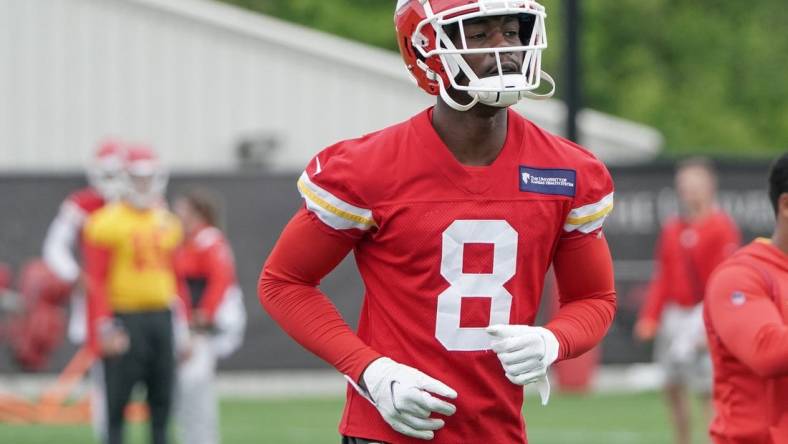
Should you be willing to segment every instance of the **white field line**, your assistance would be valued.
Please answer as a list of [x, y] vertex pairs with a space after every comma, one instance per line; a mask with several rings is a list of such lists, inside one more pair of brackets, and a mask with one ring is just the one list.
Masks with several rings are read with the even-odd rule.
[[[217, 377], [217, 390], [222, 397], [246, 398], [292, 398], [315, 397], [343, 397], [346, 390], [345, 380], [338, 372], [331, 370], [286, 370], [284, 371], [228, 371], [220, 372]], [[599, 393], [631, 393], [657, 389], [661, 386], [662, 376], [658, 368], [652, 364], [621, 365], [604, 366], [600, 368], [593, 383], [593, 391]], [[56, 375], [26, 374], [0, 374], [0, 393], [33, 398], [38, 396], [54, 383]], [[85, 393], [88, 381], [83, 380], [76, 389], [77, 394]], [[554, 374], [551, 379], [557, 383], [557, 379]]]

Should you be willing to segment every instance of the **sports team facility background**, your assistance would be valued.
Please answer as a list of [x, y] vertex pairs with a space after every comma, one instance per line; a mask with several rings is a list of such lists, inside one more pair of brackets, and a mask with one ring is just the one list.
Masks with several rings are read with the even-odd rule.
[[[170, 195], [194, 186], [213, 188], [223, 197], [225, 226], [235, 250], [239, 279], [244, 291], [249, 323], [244, 344], [239, 352], [220, 364], [222, 368], [230, 370], [329, 368], [293, 343], [263, 311], [256, 297], [256, 282], [261, 266], [275, 242], [281, 229], [301, 203], [296, 187], [297, 174], [244, 174], [219, 175], [177, 175], [171, 179]], [[615, 262], [619, 307], [615, 322], [603, 345], [603, 362], [613, 364], [651, 361], [650, 347], [633, 342], [631, 330], [641, 302], [643, 287], [651, 276], [653, 251], [661, 220], [675, 212], [676, 206], [672, 188], [673, 164], [666, 162], [654, 162], [646, 165], [613, 168], [611, 172], [616, 184], [616, 209], [605, 228]], [[40, 254], [41, 240], [57, 207], [69, 191], [85, 185], [82, 175], [17, 175], [0, 176], [0, 185], [5, 192], [0, 197], [0, 207], [15, 217], [4, 217], [0, 223], [0, 252], [14, 251], [15, 255], [4, 258], [19, 266], [23, 260]], [[744, 242], [769, 234], [772, 212], [765, 194], [764, 173], [768, 168], [767, 162], [723, 163], [719, 165], [721, 204], [736, 220], [742, 230]], [[363, 295], [363, 287], [350, 257], [322, 283], [322, 288], [329, 294], [348, 321], [355, 324]], [[50, 365], [50, 372], [61, 368], [75, 349], [66, 343]], [[14, 368], [7, 355], [0, 355], [0, 370], [10, 371]]]

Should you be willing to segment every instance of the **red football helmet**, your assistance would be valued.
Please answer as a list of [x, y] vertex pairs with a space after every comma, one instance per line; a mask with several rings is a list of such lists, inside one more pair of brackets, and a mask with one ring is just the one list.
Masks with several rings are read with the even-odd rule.
[[127, 147], [124, 165], [124, 183], [123, 198], [134, 206], [141, 209], [150, 208], [161, 203], [168, 180], [168, 175], [166, 171], [161, 165], [157, 156], [151, 148], [141, 145]]
[[[399, 0], [396, 7], [395, 20], [400, 51], [407, 68], [420, 88], [433, 95], [439, 94], [454, 109], [466, 111], [478, 103], [500, 107], [511, 106], [524, 97], [539, 99], [551, 97], [555, 89], [554, 80], [541, 70], [542, 51], [547, 47], [545, 24], [545, 8], [533, 0]], [[468, 48], [464, 27], [464, 21], [478, 18], [502, 15], [517, 15], [520, 21], [520, 46], [477, 48]], [[494, 55], [498, 66], [497, 75], [479, 78], [464, 59], [462, 55], [485, 53]], [[507, 73], [502, 69], [500, 53], [523, 53], [522, 69], [520, 73]], [[470, 103], [460, 105], [447, 94], [448, 87], [468, 92], [472, 99]], [[545, 94], [534, 93], [543, 78], [551, 85], [551, 91]], [[452, 39], [452, 29], [459, 31], [460, 48], [456, 47]], [[469, 80], [468, 85], [460, 85], [456, 80], [461, 73]]]
[[87, 170], [87, 177], [90, 184], [93, 187], [103, 196], [106, 201], [113, 201], [120, 197], [121, 189], [121, 174], [123, 169], [124, 151], [123, 145], [118, 140], [106, 140], [99, 145]]

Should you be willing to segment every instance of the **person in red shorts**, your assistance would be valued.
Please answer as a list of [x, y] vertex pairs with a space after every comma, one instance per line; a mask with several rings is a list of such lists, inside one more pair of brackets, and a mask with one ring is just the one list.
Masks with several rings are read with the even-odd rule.
[[776, 215], [776, 226], [771, 239], [759, 238], [741, 249], [717, 268], [710, 279], [705, 297], [704, 318], [714, 370], [713, 398], [716, 414], [710, 428], [710, 434], [714, 444], [788, 444], [788, 152], [774, 163], [769, 176], [769, 196]]
[[711, 388], [711, 366], [706, 347], [702, 316], [702, 301], [707, 280], [713, 270], [739, 246], [740, 234], [733, 220], [718, 207], [716, 201], [717, 180], [713, 165], [705, 158], [692, 158], [679, 163], [675, 177], [675, 185], [679, 203], [679, 214], [665, 222], [659, 237], [656, 255], [656, 270], [634, 331], [637, 339], [644, 341], [655, 339], [654, 351], [655, 359], [665, 375], [664, 389], [675, 431], [675, 444], [687, 444], [691, 443], [689, 391], [698, 394], [707, 401]]

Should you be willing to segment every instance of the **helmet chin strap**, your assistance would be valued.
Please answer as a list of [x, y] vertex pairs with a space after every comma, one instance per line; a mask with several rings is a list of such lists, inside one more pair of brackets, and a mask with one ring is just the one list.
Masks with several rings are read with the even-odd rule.
[[447, 89], [444, 84], [442, 77], [438, 76], [437, 79], [440, 85], [439, 89], [441, 98], [452, 108], [458, 111], [463, 112], [470, 110], [474, 106], [479, 102], [479, 97], [472, 97], [472, 101], [467, 104], [463, 105], [455, 101], [448, 93]]
[[[528, 98], [536, 100], [544, 100], [553, 96], [555, 91], [555, 81], [550, 75], [541, 70], [541, 78], [551, 86], [551, 90], [543, 94], [535, 93], [531, 91], [505, 91], [501, 92], [493, 91], [470, 91], [468, 92], [472, 99], [468, 104], [461, 104], [456, 101], [449, 95], [442, 78], [437, 75], [437, 79], [440, 84], [440, 96], [450, 107], [458, 111], [464, 112], [469, 110], [479, 102], [488, 106], [505, 108], [513, 105], [517, 103], [523, 98]], [[501, 80], [498, 76], [493, 77], [488, 77], [471, 81], [469, 86], [478, 87], [495, 87], [501, 84]], [[521, 75], [516, 74], [503, 75], [504, 85], [516, 88], [523, 82]]]
[[489, 106], [498, 107], [507, 107], [513, 105], [519, 101], [521, 97], [521, 91], [526, 85], [523, 74], [505, 74], [503, 75], [472, 79], [469, 83], [469, 87], [474, 89], [468, 92], [473, 97], [479, 98], [479, 102]]
[[550, 98], [554, 95], [556, 88], [554, 79], [550, 75], [544, 71], [540, 71], [541, 73], [540, 77], [549, 84], [551, 88], [547, 93], [541, 94], [535, 93], [531, 91], [525, 91], [521, 92], [522, 97], [537, 100], [544, 100]]

